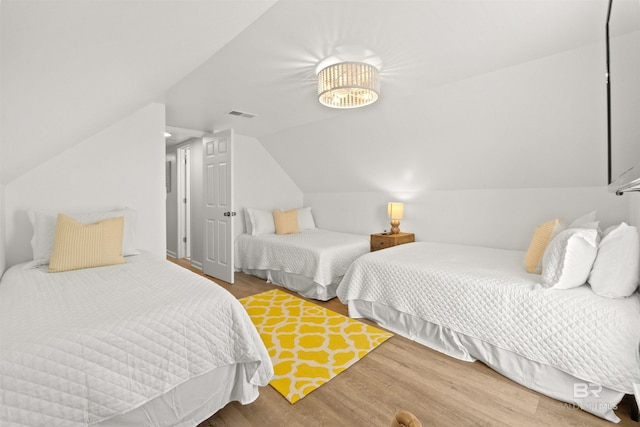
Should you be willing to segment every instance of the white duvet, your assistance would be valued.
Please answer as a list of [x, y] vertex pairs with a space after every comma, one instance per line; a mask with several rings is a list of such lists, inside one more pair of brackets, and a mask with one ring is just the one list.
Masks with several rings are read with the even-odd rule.
[[513, 352], [534, 361], [552, 366], [583, 380], [602, 385], [620, 392], [633, 393], [632, 383], [640, 383], [640, 294], [622, 299], [611, 299], [598, 296], [586, 285], [568, 290], [548, 289], [539, 284], [540, 276], [526, 273], [523, 266], [524, 252], [422, 242], [403, 245], [365, 255], [354, 262], [338, 287], [337, 295], [343, 303], [354, 300], [382, 303], [395, 309]]
[[231, 294], [205, 279], [152, 255], [144, 254], [126, 258], [127, 264], [61, 273], [46, 273], [46, 267], [29, 270], [16, 266], [5, 273], [0, 286], [0, 425], [79, 426], [93, 424], [136, 408], [190, 379], [224, 366], [241, 363], [249, 365], [247, 382], [257, 385], [267, 385], [273, 373], [269, 355], [243, 307]]
[[343, 276], [353, 261], [362, 255], [369, 252], [369, 241], [368, 236], [343, 233], [324, 230], [305, 230], [301, 233], [284, 235], [266, 234], [254, 236], [243, 234], [236, 240], [236, 269], [274, 270], [297, 274], [312, 279], [316, 283], [323, 286], [328, 286]]

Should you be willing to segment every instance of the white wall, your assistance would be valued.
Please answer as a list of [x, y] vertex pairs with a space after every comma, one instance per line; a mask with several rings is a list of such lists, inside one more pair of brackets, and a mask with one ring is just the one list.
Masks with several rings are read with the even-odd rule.
[[[5, 185], [0, 181], [0, 278], [4, 271], [6, 266], [5, 241], [5, 233], [6, 235], [5, 226]], [[3, 146], [2, 129], [0, 124], [0, 159], [2, 159], [2, 148]], [[2, 83], [0, 80], [0, 100], [2, 100]], [[1, 68], [2, 61], [0, 55], [0, 70]], [[1, 0], [0, 1], [0, 12], [2, 9]], [[2, 176], [1, 171], [1, 166], [0, 169], [0, 176]], [[0, 13], [0, 22], [1, 20], [1, 11]], [[0, 164], [2, 163], [0, 160]]]
[[628, 219], [630, 196], [619, 197], [607, 192], [606, 187], [577, 187], [572, 188], [464, 190], [449, 191], [445, 190], [414, 193], [359, 192], [327, 193], [305, 193], [304, 198], [305, 205], [311, 206], [317, 223], [320, 228], [364, 234], [379, 232], [390, 228], [386, 210], [387, 203], [391, 201], [401, 201], [405, 203], [404, 218], [400, 225], [401, 231], [416, 233], [416, 240], [454, 243], [510, 249], [524, 250], [528, 247], [533, 231], [537, 225], [555, 218], [568, 222], [589, 211], [596, 210], [603, 227]]
[[0, 184], [0, 277], [1, 277], [6, 267], [6, 261], [5, 238], [5, 233], [6, 235], [5, 226], [5, 186], [2, 184]]
[[235, 211], [239, 214], [235, 218], [235, 232], [236, 236], [245, 232], [244, 219], [244, 208], [248, 207], [264, 209], [280, 209], [284, 210], [302, 207], [303, 195], [299, 188], [282, 168], [255, 138], [236, 134], [234, 142], [234, 191]]
[[625, 193], [624, 197], [628, 198], [629, 202], [629, 224], [635, 226], [640, 230], [640, 193]]
[[31, 259], [30, 241], [33, 231], [25, 211], [30, 208], [70, 212], [98, 210], [127, 206], [138, 212], [137, 231], [137, 246], [163, 257], [165, 256], [165, 144], [164, 140], [165, 118], [165, 109], [163, 104], [150, 104], [93, 136], [49, 159], [6, 185], [6, 195], [7, 264], [11, 265]]
[[6, 261], [5, 238], [6, 233], [5, 226], [5, 188], [4, 184], [0, 184], [0, 277], [1, 277], [6, 267]]

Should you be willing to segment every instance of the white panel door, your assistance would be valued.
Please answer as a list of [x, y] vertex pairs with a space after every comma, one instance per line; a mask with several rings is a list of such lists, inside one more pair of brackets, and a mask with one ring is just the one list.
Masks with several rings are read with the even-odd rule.
[[203, 137], [204, 179], [204, 231], [205, 235], [204, 248], [203, 273], [230, 283], [234, 283], [234, 258], [233, 237], [234, 233], [233, 220], [235, 216], [233, 209], [232, 157], [233, 137], [233, 130], [229, 130], [214, 133], [212, 137]]

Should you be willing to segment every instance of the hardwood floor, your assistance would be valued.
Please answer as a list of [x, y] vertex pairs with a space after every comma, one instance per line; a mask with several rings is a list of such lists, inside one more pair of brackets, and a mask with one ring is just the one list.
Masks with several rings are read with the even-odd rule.
[[[403, 409], [414, 413], [424, 426], [611, 426], [609, 422], [528, 389], [502, 376], [478, 361], [474, 363], [463, 362], [396, 335], [338, 376], [293, 405], [270, 387], [261, 388], [259, 398], [251, 405], [229, 404], [198, 427], [283, 426], [287, 427], [340, 426], [358, 427], [389, 426], [394, 412]], [[253, 276], [236, 273], [235, 284], [211, 280], [240, 298], [277, 287]], [[619, 426], [640, 427], [640, 423], [631, 421], [629, 414], [629, 402], [622, 401], [616, 413], [622, 420]], [[347, 316], [347, 307], [335, 298], [327, 302], [311, 301]], [[188, 260], [168, 259], [201, 275], [201, 271], [191, 267]]]

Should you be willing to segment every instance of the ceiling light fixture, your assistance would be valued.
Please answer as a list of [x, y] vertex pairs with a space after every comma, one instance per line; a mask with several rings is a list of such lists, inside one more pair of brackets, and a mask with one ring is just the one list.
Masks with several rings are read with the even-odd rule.
[[320, 103], [328, 107], [344, 109], [362, 107], [373, 103], [378, 99], [380, 90], [380, 84], [379, 71], [375, 66], [361, 62], [341, 62], [326, 67], [318, 72], [318, 95]]

